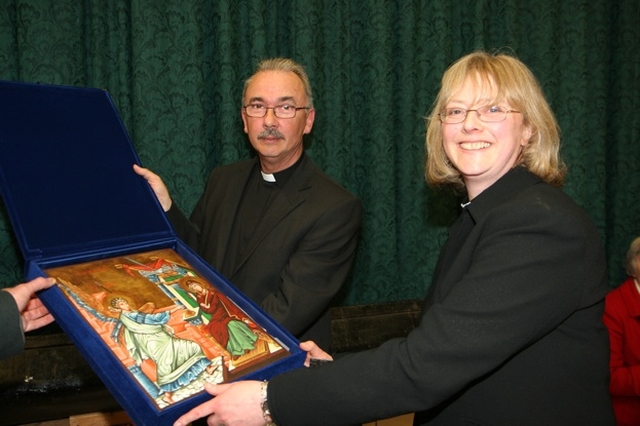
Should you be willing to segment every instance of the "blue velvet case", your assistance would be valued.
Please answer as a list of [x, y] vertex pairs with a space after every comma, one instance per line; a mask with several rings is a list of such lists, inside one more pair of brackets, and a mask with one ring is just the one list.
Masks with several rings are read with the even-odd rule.
[[[297, 340], [202, 259], [177, 237], [148, 184], [132, 170], [133, 163], [141, 164], [107, 91], [96, 89], [9, 82], [0, 82], [0, 191], [25, 260], [26, 279], [45, 275], [45, 269], [160, 249], [173, 249], [220, 291], [236, 304], [289, 351], [290, 355], [248, 374], [240, 379], [267, 379], [276, 374], [300, 367], [306, 354], [299, 349]], [[183, 413], [211, 397], [203, 392], [161, 409], [147, 396], [64, 295], [57, 286], [40, 293], [41, 299], [106, 386], [137, 425], [170, 425]]]

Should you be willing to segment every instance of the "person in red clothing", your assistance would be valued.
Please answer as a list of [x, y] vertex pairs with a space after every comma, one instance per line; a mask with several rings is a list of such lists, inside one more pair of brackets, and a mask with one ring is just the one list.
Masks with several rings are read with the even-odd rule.
[[640, 282], [640, 236], [632, 242], [626, 257], [626, 269], [629, 276], [620, 286], [610, 292], [606, 297], [605, 306], [604, 322], [609, 330], [611, 350], [610, 363], [611, 377], [610, 390], [612, 397], [613, 406], [618, 426], [640, 426]]

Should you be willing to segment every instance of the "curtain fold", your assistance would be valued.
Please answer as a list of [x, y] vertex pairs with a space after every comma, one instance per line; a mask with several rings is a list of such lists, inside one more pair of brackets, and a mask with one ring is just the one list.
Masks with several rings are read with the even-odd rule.
[[[362, 199], [366, 211], [353, 274], [337, 304], [356, 304], [424, 297], [448, 226], [456, 216], [459, 202], [450, 192], [428, 189], [423, 178], [425, 125], [444, 70], [452, 61], [476, 49], [511, 51], [529, 65], [540, 81], [562, 127], [562, 154], [570, 169], [564, 190], [585, 208], [600, 230], [607, 252], [610, 285], [615, 286], [623, 279], [622, 259], [631, 240], [640, 234], [640, 51], [640, 4], [635, 0], [554, 0], [438, 1], [259, 0], [244, 2], [229, 0], [0, 0], [0, 79], [103, 88], [111, 93], [143, 164], [162, 176], [179, 206], [188, 214], [193, 208], [211, 168], [252, 156], [240, 118], [242, 85], [260, 59], [275, 56], [290, 56], [305, 66], [312, 82], [317, 113], [314, 129], [305, 141], [309, 156], [331, 176]], [[22, 281], [22, 258], [3, 205], [0, 209], [0, 287]], [[42, 214], [52, 214], [48, 205]]]

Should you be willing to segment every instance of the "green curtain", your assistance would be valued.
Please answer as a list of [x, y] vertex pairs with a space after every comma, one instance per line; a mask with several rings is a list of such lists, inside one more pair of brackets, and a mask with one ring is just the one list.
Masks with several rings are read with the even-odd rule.
[[[640, 26], [640, 3], [636, 0], [455, 0], [424, 1], [336, 0], [0, 0], [0, 79], [105, 88], [111, 93], [143, 164], [162, 175], [177, 203], [189, 214], [212, 167], [252, 156], [240, 122], [241, 84], [262, 57], [289, 56], [306, 66], [313, 86], [317, 116], [315, 126], [306, 143], [313, 161], [363, 200], [366, 213], [353, 274], [338, 303], [355, 304], [423, 297], [447, 229], [457, 213], [457, 201], [449, 192], [429, 189], [423, 181], [425, 119], [436, 94], [443, 71], [452, 61], [476, 49], [508, 49], [529, 65], [540, 80], [563, 130], [562, 153], [570, 168], [565, 191], [586, 209], [600, 230], [610, 266], [609, 281], [613, 287], [623, 279], [622, 259], [632, 238], [640, 234]], [[3, 206], [0, 217], [0, 271], [4, 287], [22, 280], [22, 257]], [[60, 214], [55, 206], [42, 206], [42, 214]]]

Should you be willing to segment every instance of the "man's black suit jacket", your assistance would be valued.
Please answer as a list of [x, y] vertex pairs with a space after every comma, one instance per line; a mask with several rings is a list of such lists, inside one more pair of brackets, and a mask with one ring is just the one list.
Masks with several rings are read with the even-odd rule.
[[[234, 220], [238, 211], [243, 191], [254, 168], [259, 167], [256, 159], [215, 168], [210, 175], [203, 193], [189, 219], [173, 205], [167, 214], [179, 236], [208, 262], [282, 325], [301, 340], [311, 339], [326, 348], [330, 348], [330, 303], [347, 278], [354, 258], [362, 216], [361, 201], [335, 182], [314, 165], [305, 154], [287, 183], [277, 196], [268, 212], [261, 220], [245, 252], [237, 257], [225, 262], [225, 256], [233, 255], [227, 251]], [[223, 265], [234, 265], [227, 270]]]
[[465, 208], [452, 228], [439, 260], [419, 325], [404, 339], [391, 340], [375, 349], [345, 357], [325, 366], [298, 370], [273, 378], [268, 385], [268, 402], [277, 425], [349, 425], [415, 412], [415, 424], [446, 426], [479, 425], [508, 426], [609, 426], [614, 424], [609, 393], [608, 337], [602, 321], [604, 297], [607, 291], [604, 255], [597, 230], [584, 212], [560, 190], [544, 183], [523, 168], [515, 168], [478, 196]]

